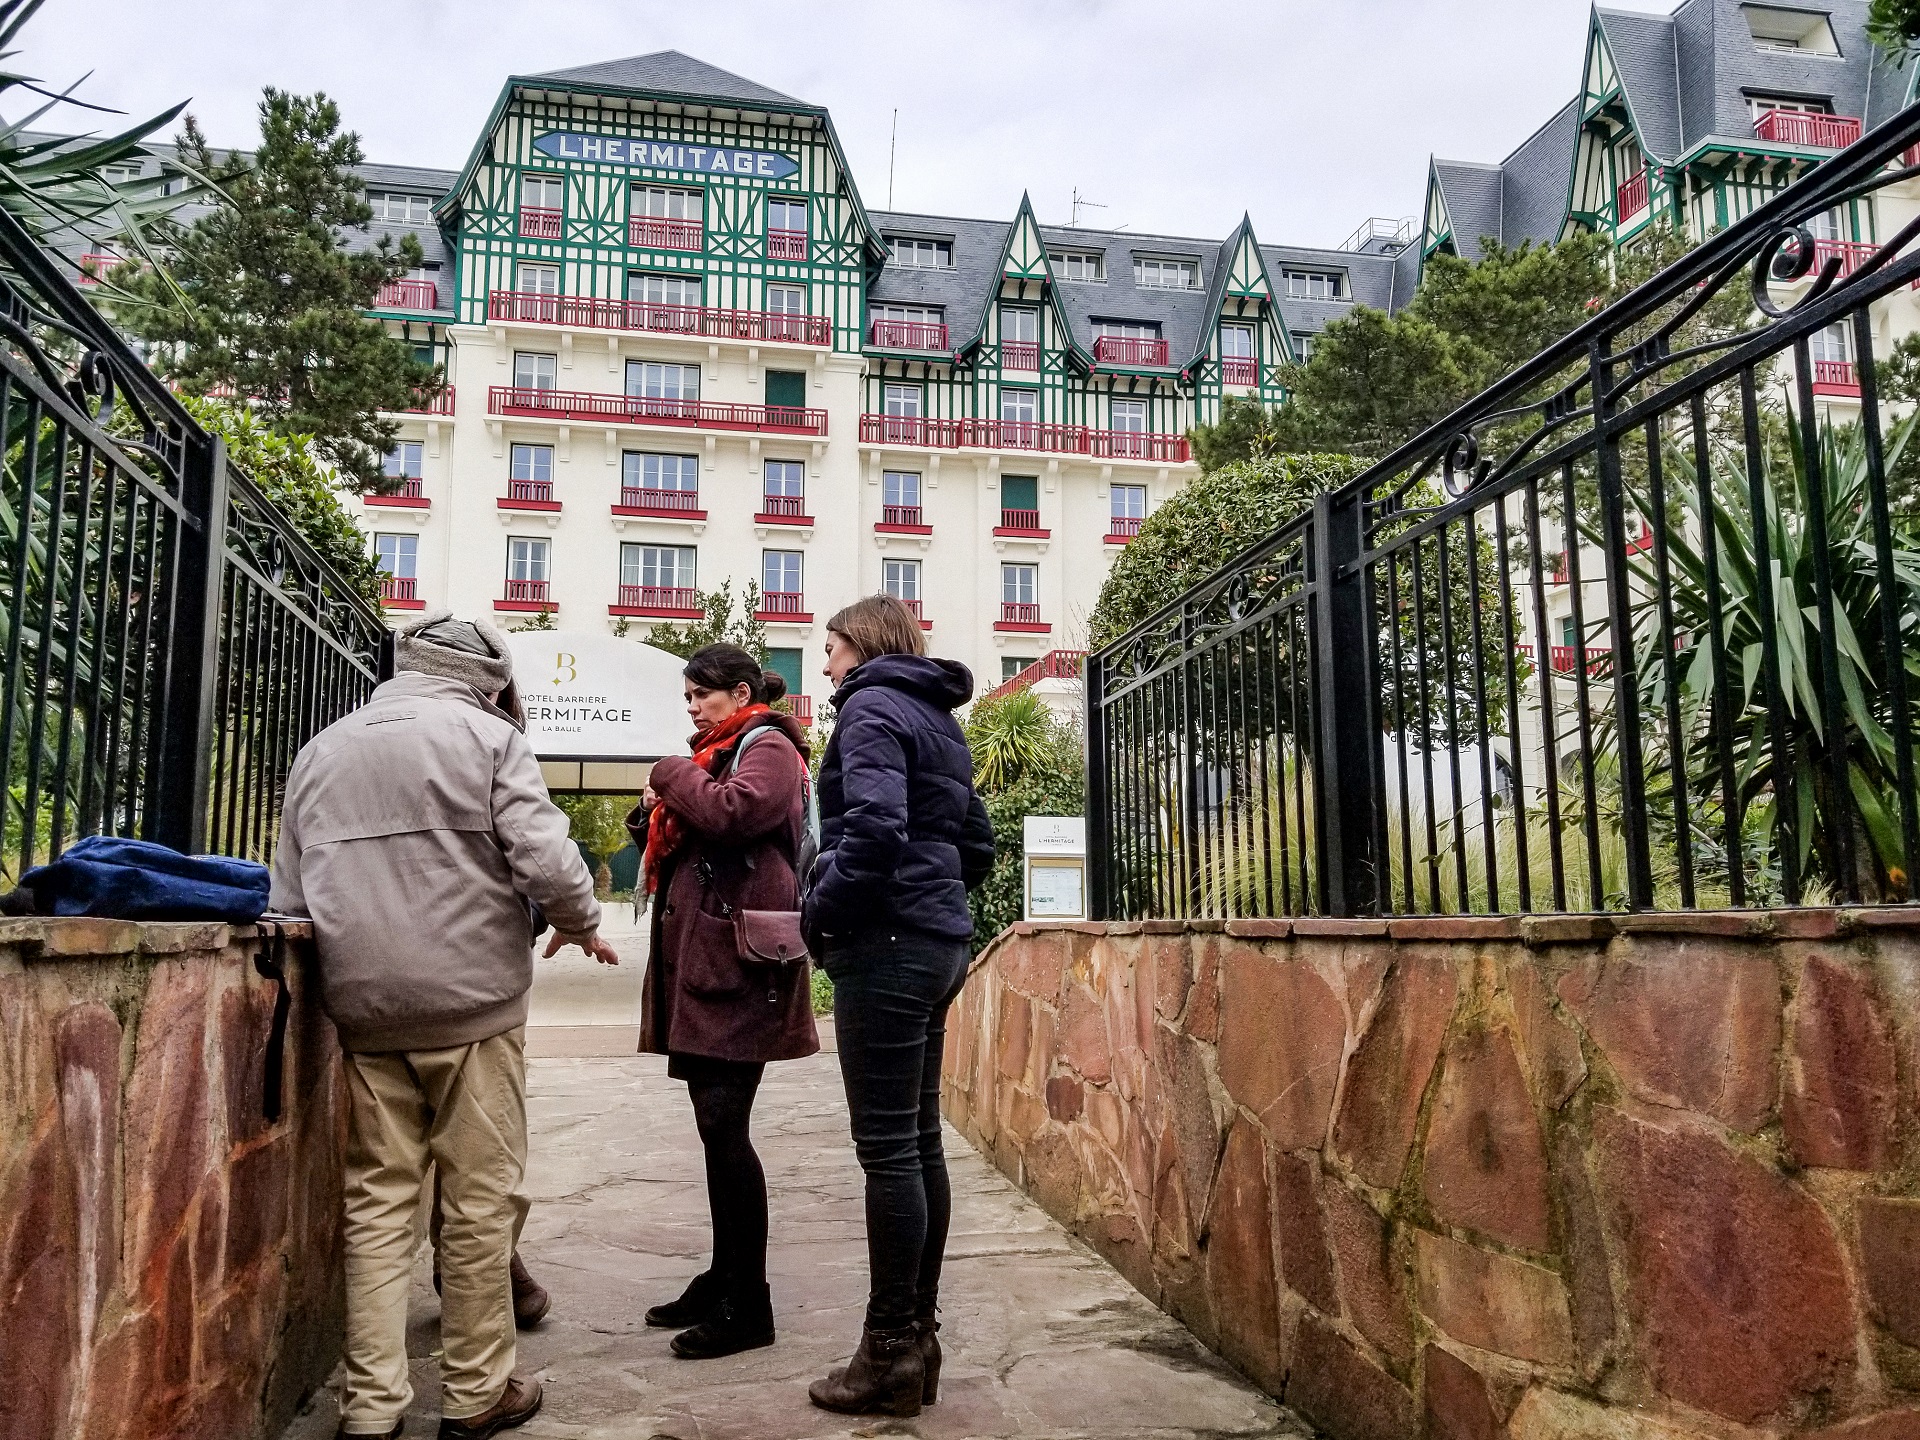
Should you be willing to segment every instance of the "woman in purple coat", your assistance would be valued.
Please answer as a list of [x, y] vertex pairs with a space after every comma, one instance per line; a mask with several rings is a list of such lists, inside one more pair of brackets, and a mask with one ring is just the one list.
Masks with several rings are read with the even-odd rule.
[[695, 723], [691, 759], [669, 757], [655, 764], [641, 805], [626, 822], [645, 859], [646, 886], [652, 895], [651, 950], [643, 997], [640, 1050], [669, 1055], [668, 1075], [687, 1082], [703, 1146], [713, 1232], [712, 1264], [677, 1299], [648, 1310], [648, 1325], [681, 1328], [671, 1347], [682, 1358], [711, 1358], [773, 1343], [775, 1336], [766, 1269], [768, 1214], [765, 1175], [748, 1133], [751, 1110], [766, 1062], [804, 1057], [819, 1049], [807, 962], [744, 962], [734, 918], [736, 912], [798, 912], [801, 899], [795, 866], [805, 828], [806, 739], [795, 719], [768, 707], [785, 693], [785, 682], [738, 647], [719, 643], [696, 651], [683, 670], [688, 713]]

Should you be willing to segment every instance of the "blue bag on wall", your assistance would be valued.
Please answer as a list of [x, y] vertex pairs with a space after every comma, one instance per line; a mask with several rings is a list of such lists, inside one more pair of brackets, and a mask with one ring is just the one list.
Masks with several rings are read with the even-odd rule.
[[207, 855], [190, 857], [163, 845], [134, 839], [94, 836], [80, 839], [52, 863], [29, 870], [22, 878], [22, 886], [33, 893], [37, 913], [61, 916], [92, 916], [134, 920], [218, 920], [241, 924], [256, 921], [267, 909], [270, 884], [269, 870], [258, 862]]

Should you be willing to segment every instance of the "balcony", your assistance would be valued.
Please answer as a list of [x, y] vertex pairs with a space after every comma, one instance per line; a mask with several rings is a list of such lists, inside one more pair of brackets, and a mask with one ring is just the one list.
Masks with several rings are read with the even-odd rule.
[[1095, 339], [1094, 356], [1096, 363], [1129, 366], [1162, 367], [1168, 365], [1168, 343], [1163, 339], [1132, 338], [1115, 336], [1101, 336]]
[[1145, 432], [1097, 430], [1082, 426], [1042, 424], [1036, 422], [969, 419], [936, 419], [866, 413], [861, 417], [861, 443], [939, 449], [973, 448], [1022, 450], [1186, 464], [1190, 456], [1185, 436]]
[[761, 507], [754, 517], [755, 523], [764, 524], [813, 525], [813, 518], [805, 512], [804, 496], [763, 494]]
[[415, 393], [414, 401], [404, 413], [452, 416], [454, 412], [455, 390], [452, 385], [446, 385], [437, 392], [428, 394]]
[[983, 695], [981, 699], [998, 699], [1019, 690], [1024, 690], [1043, 680], [1079, 680], [1082, 676], [1087, 652], [1075, 650], [1054, 650]]
[[931, 534], [933, 528], [924, 521], [922, 506], [917, 505], [883, 505], [882, 520], [875, 526], [878, 533]]
[[828, 425], [827, 411], [818, 409], [710, 402], [504, 386], [490, 387], [488, 409], [495, 416], [556, 420], [799, 434], [826, 437]]
[[1144, 521], [1143, 517], [1131, 516], [1111, 516], [1109, 530], [1104, 539], [1107, 544], [1124, 545], [1139, 534]]
[[832, 343], [832, 324], [828, 316], [724, 309], [493, 290], [488, 298], [490, 320], [594, 329], [620, 330], [750, 342], [777, 342], [824, 346]]
[[628, 241], [630, 247], [693, 252], [704, 250], [704, 231], [702, 222], [652, 217], [631, 217], [629, 222]]
[[1861, 139], [1862, 126], [1860, 118], [1774, 108], [1759, 116], [1755, 122], [1755, 133], [1758, 139], [1800, 148], [1844, 149]]
[[554, 499], [553, 482], [543, 480], [509, 479], [507, 496], [497, 499], [498, 508], [505, 510], [521, 510], [550, 512], [559, 511], [562, 505]]
[[705, 520], [707, 512], [699, 506], [699, 492], [642, 487], [622, 487], [620, 502], [611, 509], [614, 515], [643, 517], [652, 516], [688, 520]]
[[1814, 241], [1814, 262], [1810, 275], [1816, 275], [1822, 272], [1830, 259], [1840, 260], [1839, 278], [1850, 276], [1873, 257], [1880, 247], [1871, 243], [1822, 238]]
[[609, 613], [614, 615], [647, 616], [659, 618], [696, 619], [705, 616], [704, 599], [695, 587], [670, 587], [622, 584], [618, 588], [618, 603], [609, 606]]
[[1238, 387], [1256, 387], [1259, 383], [1259, 368], [1257, 360], [1249, 357], [1228, 357], [1221, 360], [1222, 380], [1223, 385]]
[[943, 352], [948, 350], [948, 331], [945, 323], [936, 323], [875, 320], [870, 325], [870, 344], [878, 348], [920, 351]]
[[760, 607], [755, 616], [757, 620], [791, 624], [810, 624], [813, 616], [807, 611], [803, 592], [766, 591], [762, 594]]
[[777, 704], [787, 706], [787, 713], [791, 713], [802, 727], [810, 727], [813, 721], [812, 698], [803, 694], [788, 694]]
[[416, 279], [399, 279], [386, 282], [380, 287], [376, 299], [376, 307], [424, 311], [437, 310], [437, 284], [434, 280]]
[[1002, 342], [1002, 369], [1026, 372], [1038, 372], [1040, 368], [1040, 346], [1035, 342]]
[[363, 503], [374, 506], [423, 509], [429, 507], [430, 503], [424, 495], [423, 481], [418, 477], [404, 479], [397, 489], [389, 493], [367, 493], [362, 496]]
[[766, 255], [768, 259], [802, 261], [808, 258], [808, 235], [806, 231], [768, 230], [766, 240]]
[[1038, 509], [1002, 508], [1000, 513], [1000, 521], [993, 532], [996, 536], [1008, 536], [1026, 538], [1048, 538], [1051, 532], [1041, 527]]
[[1857, 398], [1861, 395], [1857, 365], [1852, 361], [1813, 360], [1813, 394]]
[[380, 597], [384, 606], [399, 609], [424, 609], [424, 602], [416, 596], [416, 578], [384, 575], [380, 583]]
[[[1613, 652], [1610, 647], [1594, 646], [1584, 648], [1586, 676], [1595, 679], [1607, 679], [1613, 674]], [[1579, 662], [1577, 658], [1581, 653], [1581, 647], [1562, 645], [1548, 646], [1549, 666], [1554, 673], [1562, 675], [1573, 675]], [[1517, 653], [1532, 662], [1535, 652], [1534, 645], [1524, 643], [1515, 646]]]
[[562, 234], [563, 214], [562, 210], [531, 207], [522, 207], [518, 217], [518, 235], [524, 238], [549, 239], [560, 239]]
[[88, 253], [80, 256], [80, 274], [76, 277], [78, 285], [87, 286], [99, 284], [112, 269], [123, 262], [125, 257], [103, 253]]
[[549, 611], [557, 609], [557, 604], [549, 599], [549, 582], [545, 579], [506, 579], [504, 597], [493, 602], [495, 610], [534, 611]]
[[1000, 618], [993, 628], [998, 632], [1043, 633], [1050, 631], [1051, 625], [1041, 620], [1040, 607], [1037, 603], [1003, 602], [1000, 608]]
[[1648, 170], [1643, 169], [1619, 185], [1616, 194], [1616, 224], [1623, 224], [1647, 209], [1650, 202], [1650, 187]]

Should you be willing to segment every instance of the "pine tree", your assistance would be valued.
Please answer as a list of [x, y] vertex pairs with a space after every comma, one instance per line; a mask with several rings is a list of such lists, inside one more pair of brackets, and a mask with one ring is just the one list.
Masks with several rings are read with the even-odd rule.
[[118, 307], [123, 325], [155, 345], [158, 368], [190, 395], [229, 388], [277, 433], [306, 436], [351, 489], [369, 489], [381, 484], [381, 460], [398, 431], [380, 412], [410, 409], [419, 393], [441, 383], [438, 369], [414, 359], [411, 347], [365, 315], [382, 284], [421, 264], [422, 250], [413, 236], [350, 253], [344, 234], [364, 229], [373, 216], [353, 167], [363, 159], [357, 134], [341, 131], [339, 107], [323, 94], [299, 96], [268, 88], [260, 105], [262, 141], [254, 156], [231, 156], [219, 165], [191, 117], [179, 145], [189, 166], [214, 177], [230, 201], [207, 212], [185, 233], [171, 267], [172, 284], [154, 273], [138, 275], [126, 284], [135, 301]]

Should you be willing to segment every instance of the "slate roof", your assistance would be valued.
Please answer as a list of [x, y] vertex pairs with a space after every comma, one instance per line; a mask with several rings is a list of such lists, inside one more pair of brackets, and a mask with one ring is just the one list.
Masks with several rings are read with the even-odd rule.
[[775, 106], [792, 106], [810, 110], [817, 107], [674, 50], [669, 50], [520, 77], [521, 81], [638, 91]]
[[908, 212], [873, 212], [869, 215], [883, 235], [898, 233], [951, 241], [954, 264], [951, 269], [913, 268], [887, 263], [869, 288], [869, 302], [942, 306], [951, 345], [957, 349], [978, 331], [987, 306], [997, 294], [996, 272], [1011, 227], [1010, 223], [925, 215]]
[[1469, 260], [1477, 260], [1481, 253], [1481, 240], [1502, 237], [1502, 175], [1500, 166], [1465, 162], [1445, 161], [1436, 158], [1432, 163], [1433, 174], [1443, 199], [1456, 253]]
[[[397, 243], [408, 233], [418, 237], [427, 269], [438, 266], [436, 310], [449, 315], [454, 309], [455, 258], [439, 227], [430, 221], [423, 223], [396, 223], [376, 218], [366, 229], [345, 233], [345, 247], [351, 254], [373, 249], [384, 236]], [[451, 189], [458, 177], [457, 171], [381, 164], [362, 164], [354, 168], [370, 192], [392, 190], [437, 200]]]
[[1506, 159], [1500, 167], [1502, 192], [1500, 239], [1510, 247], [1529, 241], [1539, 244], [1557, 242], [1562, 232], [1579, 132], [1579, 100], [1572, 101]]
[[[1418, 245], [1409, 245], [1399, 254], [1371, 253], [1303, 247], [1263, 245], [1261, 249], [1276, 296], [1276, 302], [1290, 335], [1316, 335], [1330, 323], [1349, 314], [1356, 303], [1391, 312], [1403, 307], [1411, 298], [1413, 285], [1404, 283], [1400, 273], [1400, 256], [1410, 251], [1417, 253]], [[1343, 272], [1342, 299], [1320, 300], [1288, 296], [1283, 271], [1292, 267]]]

